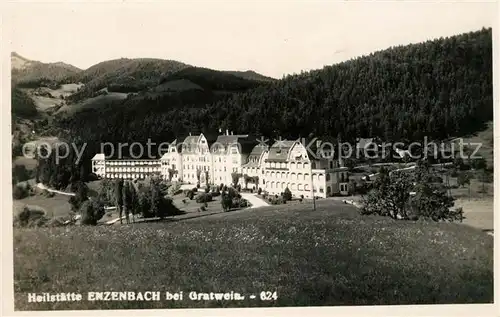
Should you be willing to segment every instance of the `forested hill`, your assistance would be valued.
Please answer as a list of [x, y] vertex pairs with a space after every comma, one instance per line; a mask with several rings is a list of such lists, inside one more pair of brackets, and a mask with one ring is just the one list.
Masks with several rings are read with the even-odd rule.
[[149, 58], [140, 58], [134, 59], [123, 58], [102, 62], [92, 66], [76, 76], [71, 80], [76, 82], [79, 81], [84, 83], [85, 85], [81, 91], [73, 96], [72, 100], [77, 101], [93, 96], [101, 89], [106, 88], [110, 91], [129, 92], [137, 92], [148, 88], [157, 85], [160, 79], [184, 68], [189, 67], [189, 65], [177, 61]]
[[139, 100], [128, 100], [128, 106], [117, 111], [111, 107], [88, 111], [61, 121], [61, 125], [83, 140], [101, 140], [118, 141], [155, 139], [160, 142], [190, 131], [215, 131], [220, 128], [241, 132], [290, 138], [312, 134], [316, 136], [337, 136], [341, 134], [344, 140], [359, 137], [378, 136], [388, 141], [422, 140], [423, 136], [440, 139], [450, 136], [460, 136], [478, 130], [485, 121], [492, 120], [493, 110], [492, 79], [492, 29], [483, 30], [446, 38], [442, 38], [422, 43], [395, 47], [313, 71], [287, 77], [207, 104], [197, 101], [195, 96], [164, 96]]
[[75, 66], [60, 62], [54, 63], [44, 63], [28, 59], [12, 51], [11, 56], [12, 82], [13, 86], [32, 87], [38, 87], [44, 85], [51, 85], [63, 81], [67, 78], [81, 72], [81, 70]]

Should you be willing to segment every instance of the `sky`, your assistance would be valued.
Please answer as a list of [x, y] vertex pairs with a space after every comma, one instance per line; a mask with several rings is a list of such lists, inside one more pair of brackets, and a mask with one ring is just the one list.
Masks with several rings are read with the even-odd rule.
[[102, 61], [124, 57], [130, 58], [147, 57], [177, 60], [191, 65], [221, 70], [254, 70], [265, 75], [280, 78], [285, 74], [291, 74], [318, 68], [396, 45], [407, 44], [477, 30], [495, 25], [498, 8], [496, 2], [458, 2], [408, 1], [404, 2], [314, 1], [257, 0], [249, 1], [159, 1], [77, 2], [63, 3], [54, 1], [41, 3], [34, 2], [10, 4], [5, 18], [9, 26], [11, 50], [27, 58], [44, 62], [62, 61], [84, 69]]

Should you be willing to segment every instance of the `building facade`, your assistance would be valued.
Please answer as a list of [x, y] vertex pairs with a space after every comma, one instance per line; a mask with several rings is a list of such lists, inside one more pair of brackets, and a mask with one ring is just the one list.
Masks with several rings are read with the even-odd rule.
[[190, 135], [181, 142], [175, 140], [170, 144], [167, 152], [158, 160], [110, 160], [105, 158], [103, 154], [97, 154], [92, 160], [92, 171], [102, 178], [143, 179], [152, 175], [158, 175], [167, 180], [176, 181], [188, 184], [199, 184], [203, 186], [210, 184], [221, 184], [230, 185], [234, 183], [233, 175], [239, 175], [238, 183], [243, 186], [254, 189], [260, 188], [270, 194], [280, 195], [287, 187], [291, 190], [293, 196], [309, 198], [315, 197], [326, 197], [336, 195], [347, 195], [349, 191], [349, 182], [348, 169], [342, 166], [341, 160], [333, 157], [331, 149], [322, 147], [322, 141], [316, 141], [312, 146], [303, 140], [279, 140], [270, 147], [256, 143], [250, 139], [248, 135], [234, 135], [227, 133], [212, 141], [204, 135]]
[[335, 159], [332, 154], [327, 151], [320, 148], [321, 143], [316, 143], [315, 146], [308, 149], [305, 140], [289, 141], [282, 141], [280, 140], [272, 145], [269, 150], [269, 155], [264, 161], [265, 173], [265, 190], [271, 194], [281, 194], [287, 188], [291, 190], [293, 197], [303, 197], [307, 198], [318, 197], [326, 197], [336, 195], [347, 195], [349, 190], [348, 181], [348, 169], [341, 166], [340, 160]]

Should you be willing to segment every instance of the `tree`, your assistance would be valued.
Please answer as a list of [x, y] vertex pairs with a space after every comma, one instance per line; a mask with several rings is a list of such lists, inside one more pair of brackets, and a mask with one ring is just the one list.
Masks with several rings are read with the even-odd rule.
[[454, 166], [457, 170], [463, 170], [464, 168], [464, 163], [463, 158], [459, 157], [456, 157], [453, 162]]
[[252, 181], [252, 178], [246, 174], [244, 174], [243, 177], [244, 179], [245, 189], [248, 189], [248, 183]]
[[173, 176], [177, 174], [177, 171], [171, 168], [169, 169], [168, 170], [168, 177], [169, 181], [172, 181], [173, 177]]
[[476, 159], [472, 159], [471, 162], [471, 167], [476, 170], [482, 170], [487, 168], [487, 164], [485, 159], [481, 157], [481, 158]]
[[435, 220], [433, 221], [447, 220], [452, 221], [462, 219], [462, 211], [450, 210], [450, 209], [454, 204], [454, 199], [446, 193], [444, 186], [434, 186], [428, 183], [421, 183], [416, 186], [416, 193], [411, 203], [416, 212], [415, 216]]
[[131, 187], [132, 187], [131, 183], [127, 181], [125, 181], [122, 188], [122, 193], [123, 211], [125, 215], [127, 224], [130, 222], [129, 217], [129, 215], [133, 207], [132, 200], [132, 191]]
[[123, 180], [118, 178], [115, 182], [114, 197], [115, 195], [114, 203], [115, 201], [115, 206], [118, 212], [121, 224], [123, 223], [122, 219], [122, 215], [123, 209], [122, 211], [123, 201], [123, 193], [122, 195], [123, 187]]
[[394, 219], [403, 218], [408, 220], [407, 210], [407, 206], [410, 196], [410, 191], [413, 184], [406, 173], [400, 173], [390, 176], [385, 173], [381, 173], [375, 184], [375, 189], [370, 192], [364, 200], [364, 206], [362, 210], [362, 214], [370, 214], [375, 213], [384, 216], [388, 216]]
[[200, 185], [201, 172], [201, 169], [199, 168], [196, 169], [197, 187], [198, 186]]
[[81, 206], [79, 210], [82, 218], [81, 223], [85, 225], [97, 225], [97, 222], [105, 215], [104, 205], [101, 200], [96, 199], [91, 200], [86, 200]]
[[289, 188], [287, 187], [286, 187], [283, 193], [283, 199], [286, 201], [291, 201], [292, 199], [292, 194]]
[[[433, 178], [425, 164], [421, 164], [415, 171], [415, 175], [400, 172], [389, 175], [384, 171], [374, 183], [374, 188], [363, 198], [364, 202], [364, 206], [361, 210], [361, 214], [378, 214], [384, 216], [388, 216], [394, 219], [412, 219], [425, 218], [437, 221], [445, 220], [452, 221], [461, 219], [462, 215], [462, 210], [458, 209], [452, 210], [454, 199], [446, 193], [446, 187], [442, 184], [438, 184], [428, 181]], [[414, 194], [410, 194], [413, 190]]]
[[469, 173], [464, 171], [463, 171], [459, 173], [458, 172], [457, 183], [460, 187], [464, 187], [465, 185], [469, 185], [470, 187], [470, 180], [471, 178]]
[[229, 211], [232, 207], [232, 199], [229, 193], [225, 192], [222, 192], [221, 197], [221, 204], [224, 212], [225, 212]]
[[487, 193], [486, 187], [486, 183], [490, 183], [493, 181], [493, 177], [492, 173], [488, 169], [484, 168], [480, 171], [479, 175], [479, 179], [482, 183], [482, 186], [481, 191], [483, 194]]
[[233, 187], [235, 187], [236, 188], [239, 182], [239, 180], [241, 176], [241, 174], [239, 173], [234, 172], [232, 173], [231, 174]]
[[150, 187], [150, 206], [152, 215], [156, 216], [161, 218], [159, 219], [163, 219], [165, 214], [163, 210], [162, 209], [162, 199], [163, 197], [161, 191], [159, 182], [155, 181], [152, 181]]
[[70, 197], [69, 202], [71, 206], [71, 210], [75, 212], [79, 211], [80, 208], [83, 203], [84, 202], [88, 200], [88, 188], [86, 184], [80, 181], [75, 184], [75, 195]]
[[209, 183], [209, 172], [207, 171], [203, 172], [205, 173], [205, 184], [208, 185]]
[[108, 179], [103, 179], [100, 184], [100, 187], [98, 193], [98, 199], [99, 199], [106, 205], [110, 205], [114, 204], [114, 199], [115, 201], [114, 194], [114, 189], [112, 181]]

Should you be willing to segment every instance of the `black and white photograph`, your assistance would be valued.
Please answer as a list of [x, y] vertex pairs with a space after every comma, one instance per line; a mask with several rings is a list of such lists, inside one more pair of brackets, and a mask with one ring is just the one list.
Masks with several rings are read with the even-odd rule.
[[188, 309], [205, 309], [212, 314], [222, 308], [272, 308], [266, 315], [291, 307], [386, 307], [418, 305], [484, 304], [491, 309], [494, 304], [494, 113], [498, 43], [498, 1], [204, 1], [21, 2], [4, 4], [3, 56], [3, 88], [6, 129], [10, 129], [10, 156], [3, 165], [12, 182], [4, 188], [3, 242], [9, 274], [3, 280], [14, 295], [2, 298], [16, 311], [167, 310], [166, 315]]

